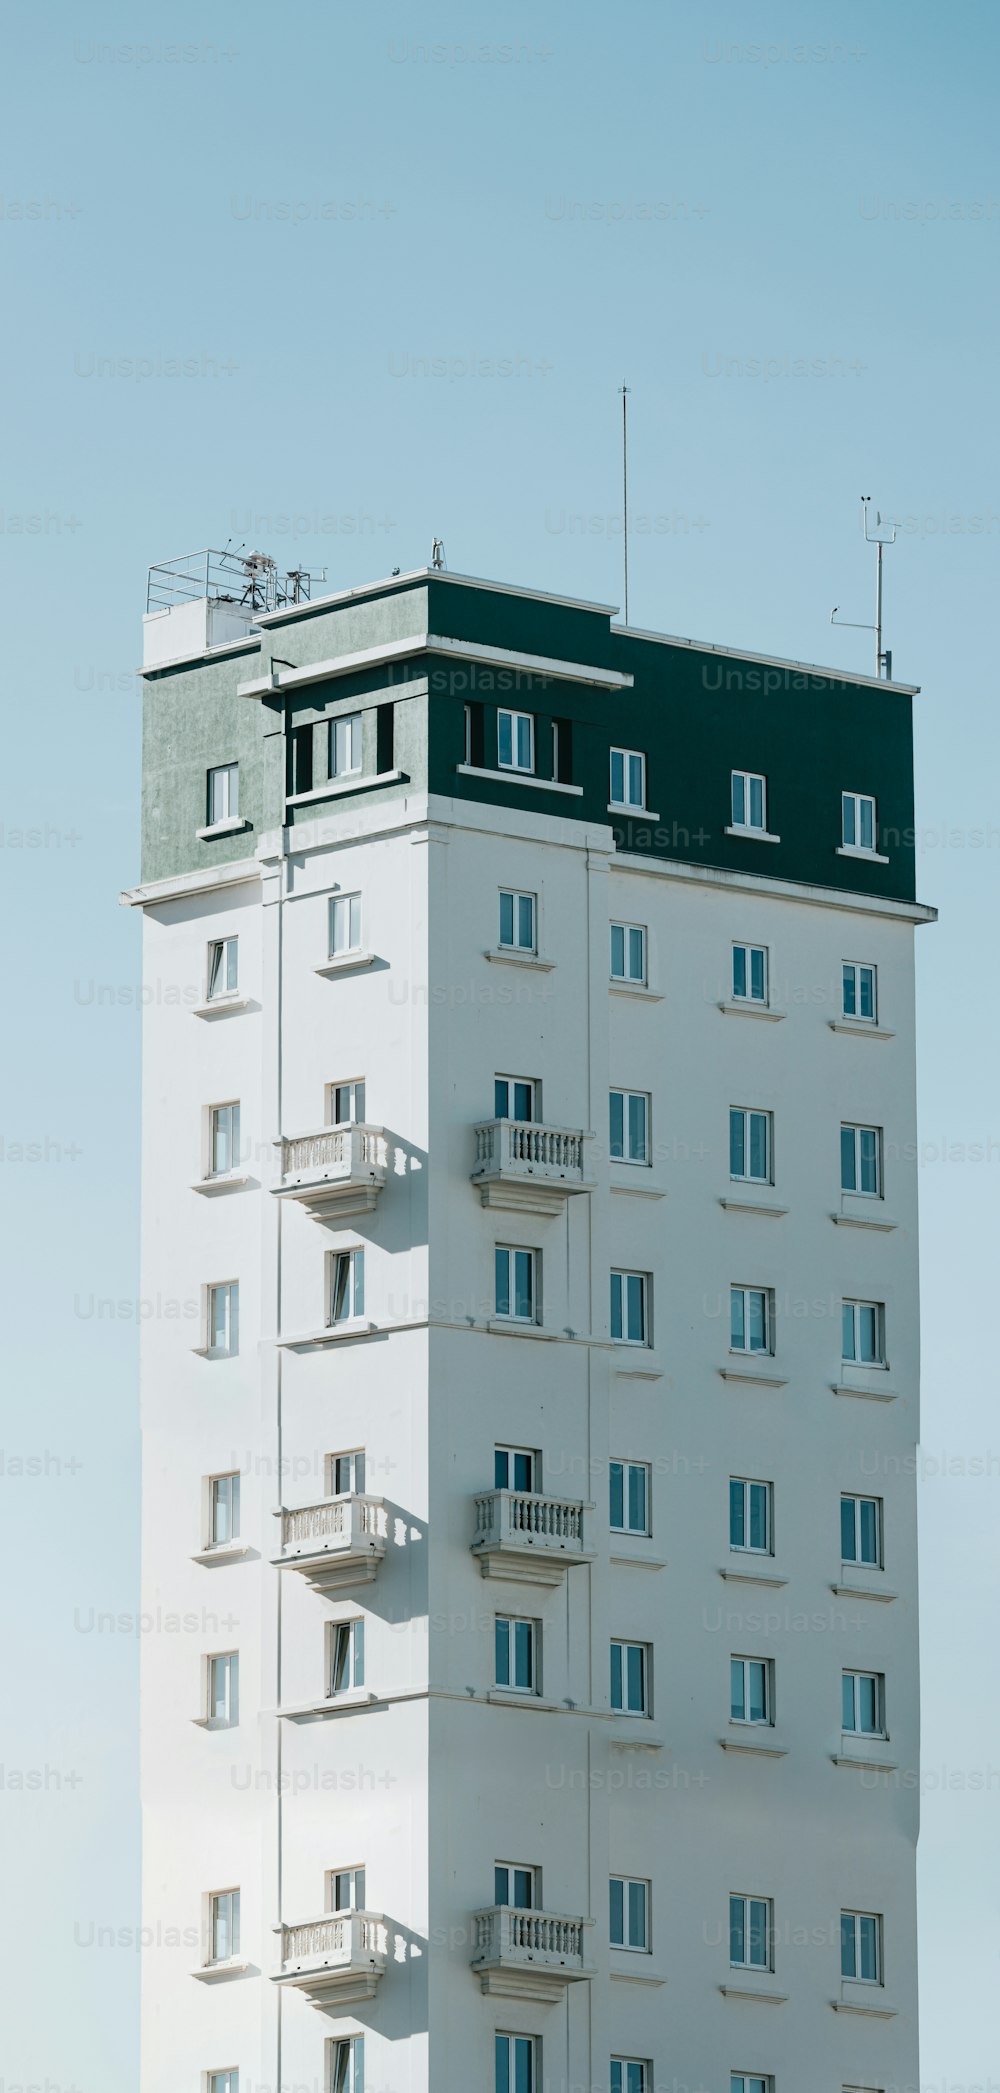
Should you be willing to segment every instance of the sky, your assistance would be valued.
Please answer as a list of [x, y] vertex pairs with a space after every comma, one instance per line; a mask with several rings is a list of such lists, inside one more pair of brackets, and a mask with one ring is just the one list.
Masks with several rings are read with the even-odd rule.
[[[1000, 972], [993, 964], [1000, 826], [994, 623], [1000, 524], [995, 398], [1000, 194], [995, 103], [1000, 20], [994, 6], [749, 5], [542, 0], [533, 8], [300, 0], [295, 8], [22, 4], [5, 17], [0, 182], [6, 472], [0, 480], [0, 553], [7, 610], [0, 815], [5, 1021], [0, 1029], [0, 1248], [7, 1361], [0, 1426], [0, 1644], [5, 1654], [0, 1819], [8, 1894], [0, 1903], [5, 2085], [36, 2080], [55, 2093], [135, 2093], [138, 2037], [137, 1480], [139, 925], [116, 897], [138, 879], [140, 621], [149, 563], [232, 537], [347, 586], [427, 562], [435, 535], [458, 571], [618, 603], [622, 574], [619, 386], [630, 389], [630, 621], [638, 626], [870, 672], [872, 636], [830, 627], [830, 613], [871, 621], [874, 571], [857, 520], [863, 493], [899, 526], [886, 560], [886, 632], [896, 675], [923, 687], [915, 706], [919, 893], [942, 917], [918, 935], [924, 1383], [921, 1497], [925, 1790], [920, 1848], [923, 2090], [971, 2093], [995, 2074], [1000, 1687], [994, 1602], [1000, 1455], [994, 1329], [1000, 1124], [996, 1103]], [[115, 1926], [120, 1945], [96, 1947], [95, 1926]]]

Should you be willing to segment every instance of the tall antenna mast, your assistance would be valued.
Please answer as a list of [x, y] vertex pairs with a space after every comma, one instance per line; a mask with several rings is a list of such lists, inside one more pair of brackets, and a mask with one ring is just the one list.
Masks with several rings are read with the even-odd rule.
[[874, 632], [876, 651], [876, 678], [892, 679], [892, 650], [883, 649], [883, 551], [885, 546], [894, 544], [896, 536], [896, 525], [883, 521], [880, 512], [876, 510], [874, 530], [869, 528], [871, 496], [863, 496], [861, 500], [863, 530], [866, 543], [876, 546], [876, 584], [875, 621], [873, 625], [838, 619], [836, 605], [831, 613], [831, 623]]
[[624, 622], [628, 625], [628, 438], [627, 401], [630, 389], [624, 383], [619, 389], [622, 400], [622, 449], [624, 553]]

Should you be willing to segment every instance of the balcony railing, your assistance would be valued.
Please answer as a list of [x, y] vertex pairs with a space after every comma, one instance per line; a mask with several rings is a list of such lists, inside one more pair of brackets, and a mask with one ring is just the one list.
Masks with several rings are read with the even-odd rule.
[[382, 1498], [352, 1494], [327, 1498], [308, 1506], [281, 1510], [281, 1554], [273, 1559], [279, 1567], [293, 1567], [306, 1575], [310, 1582], [321, 1589], [373, 1581], [387, 1546], [387, 1517]]
[[480, 1189], [483, 1204], [510, 1206], [544, 1212], [558, 1211], [567, 1196], [592, 1189], [585, 1172], [587, 1133], [530, 1122], [495, 1119], [475, 1127], [475, 1167], [472, 1180]]
[[277, 1188], [279, 1196], [290, 1197], [306, 1206], [315, 1218], [324, 1219], [332, 1215], [373, 1210], [388, 1173], [386, 1136], [383, 1129], [358, 1122], [318, 1130], [280, 1141], [281, 1182]]
[[586, 1932], [592, 1922], [583, 1918], [498, 1906], [473, 1914], [474, 1966], [484, 1992], [554, 2001], [561, 1997], [567, 1983], [588, 1979], [594, 1974], [585, 1957]]
[[549, 1585], [559, 1585], [568, 1566], [593, 1559], [594, 1550], [587, 1545], [586, 1515], [594, 1506], [577, 1501], [534, 1493], [496, 1489], [475, 1498], [475, 1534], [471, 1545], [480, 1562], [481, 1574]]
[[332, 1914], [282, 1928], [281, 1967], [275, 1980], [302, 1989], [313, 2003], [327, 2005], [342, 2000], [347, 2002], [373, 1996], [387, 1963], [387, 1930], [383, 1915], [363, 1911]]

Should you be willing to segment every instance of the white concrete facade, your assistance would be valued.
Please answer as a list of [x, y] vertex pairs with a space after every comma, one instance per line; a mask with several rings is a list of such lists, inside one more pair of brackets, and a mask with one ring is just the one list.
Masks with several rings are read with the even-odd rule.
[[[776, 2093], [917, 2087], [915, 1888], [918, 1726], [915, 1476], [919, 1370], [912, 944], [917, 908], [615, 854], [609, 828], [462, 802], [402, 797], [378, 808], [348, 802], [306, 827], [264, 838], [244, 877], [181, 879], [146, 897], [143, 1222], [144, 1374], [144, 1885], [143, 2093], [216, 2093], [212, 2073], [239, 2072], [223, 2093], [329, 2093], [334, 2042], [363, 2035], [366, 2093], [493, 2093], [496, 2033], [536, 2037], [534, 2093], [612, 2087], [611, 2058], [646, 2063], [645, 2093], [730, 2093], [733, 2073]], [[362, 1080], [387, 1176], [371, 1201], [316, 1214], [282, 1186], [279, 1147], [328, 1121], [327, 1086]], [[532, 1079], [541, 1123], [590, 1135], [573, 1192], [474, 1184], [476, 1125], [492, 1120], [498, 1074]], [[361, 1450], [384, 1553], [323, 1578], [276, 1564], [284, 1528], [274, 1513], [330, 1498], [329, 1458]], [[504, 1556], [475, 1554], [476, 1499], [492, 1492], [496, 1445], [536, 1451], [535, 1493], [585, 1506], [576, 1542], [552, 1564], [515, 1542]], [[499, 1862], [537, 1868], [539, 1909], [582, 1921], [554, 1977], [546, 1953], [473, 1970]], [[330, 1910], [329, 1873], [360, 1868], [375, 1933], [348, 1950], [362, 1973], [312, 2003], [280, 1935]], [[511, 1331], [495, 1313], [496, 1245], [539, 1253], [540, 1319]], [[729, 1108], [770, 1113], [773, 1167], [766, 1187], [730, 1181]], [[729, 1478], [770, 1484], [773, 1546], [760, 1556], [730, 1549]], [[536, 1623], [535, 1690], [516, 1697], [496, 1687], [495, 1616]], [[609, 1089], [650, 1098], [651, 1160], [643, 1166], [608, 1159]], [[730, 1968], [729, 1898], [771, 1900], [769, 1968]], [[881, 1196], [841, 1194], [840, 1125], [881, 1129]], [[734, 1284], [768, 1292], [774, 1356], [731, 1353], [728, 1292]], [[839, 1540], [842, 1493], [880, 1501], [880, 1565], [845, 1569]], [[883, 1304], [886, 1367], [841, 1364], [843, 1299]], [[610, 1532], [609, 1463], [649, 1468], [649, 1534]], [[647, 1343], [610, 1341], [610, 1271], [649, 1274]], [[239, 1100], [241, 1163], [232, 1181], [204, 1189], [208, 1109]], [[365, 1251], [363, 1316], [330, 1334], [329, 1257], [356, 1247]], [[884, 1680], [884, 1739], [843, 1735], [843, 1671]], [[611, 1711], [611, 1640], [647, 1646], [648, 1712]], [[327, 910], [333, 894], [362, 896], [361, 963], [326, 972]], [[609, 1878], [648, 1883], [646, 1948], [610, 1945]], [[878, 1917], [879, 1983], [841, 1977], [841, 1912]], [[500, 889], [537, 896], [537, 954], [497, 956]], [[364, 1620], [364, 1684], [326, 1705], [332, 1629]], [[767, 1662], [770, 1724], [731, 1721], [730, 1658]], [[208, 1548], [209, 1478], [241, 1474], [239, 1553]], [[768, 1013], [732, 1006], [733, 941], [768, 949]], [[647, 984], [631, 990], [609, 980], [609, 923], [647, 929]], [[207, 1356], [205, 1289], [239, 1282], [238, 1354]], [[240, 1888], [240, 1951], [207, 1972], [207, 1898]], [[878, 1026], [841, 1025], [844, 962], [878, 967]], [[239, 936], [239, 1001], [205, 1010], [207, 945]], [[239, 1651], [238, 1722], [206, 1723], [208, 1659]]]

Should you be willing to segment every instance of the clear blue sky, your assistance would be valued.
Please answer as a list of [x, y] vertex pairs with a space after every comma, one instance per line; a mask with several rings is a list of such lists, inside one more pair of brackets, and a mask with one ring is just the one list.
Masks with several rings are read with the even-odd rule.
[[[618, 384], [632, 389], [632, 622], [820, 662], [870, 668], [868, 637], [829, 629], [830, 605], [869, 618], [872, 574], [856, 520], [863, 491], [904, 523], [887, 568], [887, 631], [898, 675], [924, 686], [916, 707], [921, 893], [943, 916], [920, 940], [926, 1474], [922, 1484], [925, 1751], [930, 1778], [921, 1847], [925, 2080], [934, 2090], [986, 2081], [996, 2063], [998, 1686], [995, 1605], [1000, 1449], [993, 1326], [999, 1173], [995, 612], [1000, 516], [995, 406], [1000, 193], [995, 104], [1000, 20], [993, 5], [703, 7], [652, 0], [509, 8], [303, 0], [295, 8], [23, 5], [5, 23], [0, 228], [6, 295], [0, 358], [9, 421], [0, 527], [7, 628], [0, 845], [7, 1015], [2, 1031], [2, 1272], [8, 1289], [1, 1501], [5, 1879], [0, 1954], [7, 1982], [4, 2074], [88, 2093], [134, 2093], [138, 1957], [86, 1945], [91, 1922], [134, 1927], [138, 1912], [136, 1636], [86, 1632], [92, 1609], [132, 1614], [136, 1602], [138, 924], [116, 901], [138, 872], [139, 697], [133, 685], [147, 562], [235, 535], [347, 585], [425, 561], [437, 532], [455, 569], [619, 601]], [[11, 1473], [16, 1457], [49, 1455], [47, 1475]], [[48, 1784], [19, 1793], [18, 1769]]]

